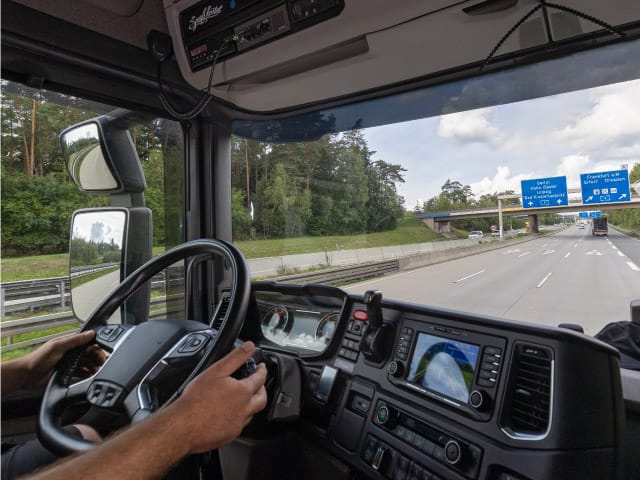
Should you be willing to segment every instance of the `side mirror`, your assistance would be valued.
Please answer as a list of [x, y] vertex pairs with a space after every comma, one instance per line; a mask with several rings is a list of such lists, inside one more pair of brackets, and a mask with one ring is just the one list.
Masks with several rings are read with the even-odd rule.
[[142, 169], [135, 147], [127, 128], [126, 117], [132, 113], [124, 110], [117, 110], [111, 113], [73, 126], [62, 132], [60, 139], [63, 155], [69, 174], [80, 191], [87, 193], [142, 193], [146, 186]]
[[[106, 208], [79, 210], [75, 212], [71, 224], [70, 247], [70, 271], [71, 301], [74, 314], [79, 321], [86, 321], [97, 306], [130, 273], [151, 257], [150, 231], [151, 227], [151, 212], [146, 208]], [[149, 300], [149, 286], [142, 288], [127, 300], [120, 311], [113, 314], [108, 323], [123, 323], [136, 324], [147, 319]]]
[[100, 138], [98, 124], [91, 122], [65, 131], [61, 136], [61, 141], [63, 153], [66, 163], [67, 169], [76, 185], [83, 191], [93, 192], [112, 191], [121, 187], [107, 159]]

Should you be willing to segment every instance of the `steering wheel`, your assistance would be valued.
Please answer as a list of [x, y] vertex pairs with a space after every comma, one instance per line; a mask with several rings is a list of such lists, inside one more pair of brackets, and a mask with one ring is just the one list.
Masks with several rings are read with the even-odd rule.
[[[156, 388], [158, 384], [170, 385], [173, 395], [164, 404], [178, 396], [191, 379], [212, 363], [230, 351], [239, 333], [245, 318], [250, 294], [250, 281], [247, 263], [241, 253], [232, 244], [219, 240], [203, 239], [184, 243], [148, 261], [129, 276], [93, 311], [80, 331], [95, 330], [97, 344], [110, 355], [98, 372], [88, 378], [74, 383], [73, 373], [80, 359], [83, 348], [68, 352], [56, 367], [45, 391], [38, 419], [38, 437], [49, 450], [61, 455], [89, 450], [94, 447], [93, 443], [73, 437], [61, 428], [62, 411], [71, 403], [85, 401], [105, 412], [124, 412], [132, 424], [147, 417], [163, 403], [158, 397]], [[165, 268], [180, 260], [207, 254], [216, 254], [224, 257], [225, 268], [231, 272], [232, 280], [228, 309], [217, 330], [197, 321], [164, 319], [144, 322], [136, 326], [107, 324], [107, 320], [135, 290]]]

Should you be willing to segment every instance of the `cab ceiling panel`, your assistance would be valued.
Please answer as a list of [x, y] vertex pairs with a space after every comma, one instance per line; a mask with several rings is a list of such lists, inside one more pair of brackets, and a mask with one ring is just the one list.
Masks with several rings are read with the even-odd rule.
[[167, 33], [167, 28], [164, 16], [162, 0], [120, 0], [116, 1], [90, 0], [57, 1], [45, 0], [16, 0], [16, 2], [49, 15], [146, 50], [147, 46], [146, 37], [148, 32], [153, 29]]
[[[213, 58], [225, 37], [228, 41], [220, 53], [214, 76], [215, 95], [242, 109], [258, 112], [270, 112], [324, 101], [408, 81], [483, 61], [508, 31], [539, 2], [535, 0], [458, 1], [446, 0], [405, 0], [398, 2], [383, 0], [195, 0], [164, 0], [168, 27], [173, 39], [178, 64], [185, 80], [197, 89], [206, 89]], [[557, 0], [561, 4], [578, 9], [614, 25], [626, 24], [640, 19], [640, 3], [635, 0]], [[502, 45], [496, 54], [501, 55], [544, 44], [548, 41], [542, 11], [538, 10]], [[569, 13], [550, 10], [549, 21], [555, 40], [570, 38], [603, 28]], [[274, 14], [285, 15], [284, 26], [280, 23], [280, 35], [272, 31]], [[310, 17], [306, 25], [296, 27], [301, 8]]]

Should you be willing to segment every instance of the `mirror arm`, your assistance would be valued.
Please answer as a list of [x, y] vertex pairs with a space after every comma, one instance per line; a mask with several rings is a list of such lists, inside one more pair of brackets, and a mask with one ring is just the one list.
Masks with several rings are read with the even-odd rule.
[[110, 205], [114, 207], [145, 207], [144, 193], [140, 192], [141, 193], [130, 193], [110, 194]]

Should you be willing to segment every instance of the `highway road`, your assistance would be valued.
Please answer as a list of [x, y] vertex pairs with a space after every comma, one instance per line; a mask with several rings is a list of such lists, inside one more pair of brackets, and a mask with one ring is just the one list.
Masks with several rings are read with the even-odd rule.
[[370, 289], [380, 289], [384, 297], [544, 325], [557, 325], [561, 323], [576, 323], [582, 325], [587, 334], [593, 335], [609, 322], [629, 319], [629, 304], [632, 299], [640, 297], [640, 241], [624, 235], [610, 228], [608, 237], [592, 237], [590, 224], [583, 229], [572, 226], [556, 234], [464, 258], [387, 276], [343, 287], [348, 292], [361, 293]]
[[[120, 282], [120, 269], [109, 272], [84, 284], [74, 287], [72, 281], [72, 296], [74, 312], [79, 319], [86, 320], [97, 305], [106, 298], [106, 294], [110, 292], [118, 286]], [[108, 323], [120, 323], [120, 314], [118, 309], [110, 318]]]

